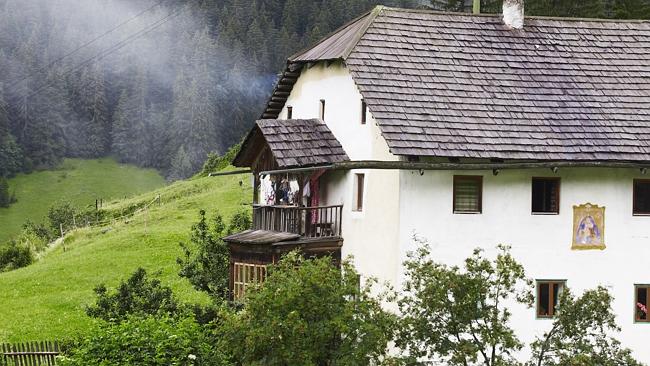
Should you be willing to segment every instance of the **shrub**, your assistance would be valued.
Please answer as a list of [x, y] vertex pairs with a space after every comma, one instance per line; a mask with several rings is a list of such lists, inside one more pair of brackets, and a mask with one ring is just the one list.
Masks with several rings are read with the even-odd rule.
[[331, 258], [303, 259], [297, 252], [289, 253], [278, 265], [269, 267], [269, 276], [261, 286], [248, 288], [243, 310], [226, 317], [220, 330], [221, 349], [227, 349], [239, 364], [250, 365], [367, 365], [380, 363], [386, 355], [388, 342], [392, 339], [395, 323], [395, 316], [385, 311], [381, 305], [381, 299], [370, 296], [372, 280], [364, 287], [359, 286], [359, 277], [349, 261], [344, 261], [341, 269], [334, 265]]
[[34, 261], [34, 256], [30, 246], [19, 245], [17, 242], [13, 241], [5, 245], [0, 247], [0, 272], [8, 271], [28, 266]]
[[191, 231], [190, 244], [180, 243], [184, 253], [184, 258], [178, 258], [177, 262], [181, 268], [178, 275], [188, 279], [197, 290], [206, 292], [217, 298], [226, 298], [228, 293], [229, 263], [229, 249], [222, 239], [223, 236], [233, 232], [247, 229], [251, 227], [251, 219], [249, 214], [245, 212], [235, 214], [227, 228], [222, 216], [217, 214], [210, 224], [207, 222], [205, 210], [200, 210], [199, 215], [199, 221], [193, 225]]
[[161, 285], [160, 281], [156, 279], [149, 279], [145, 270], [139, 267], [127, 281], [123, 281], [118, 287], [114, 293], [110, 293], [104, 284], [98, 285], [94, 290], [97, 296], [96, 305], [87, 307], [86, 312], [88, 316], [99, 318], [108, 322], [114, 322], [118, 323], [124, 320], [131, 315], [154, 315], [164, 313], [173, 314], [178, 311], [178, 304], [173, 295], [172, 290], [168, 287]]
[[12, 197], [9, 191], [9, 186], [8, 182], [6, 178], [0, 176], [0, 207], [6, 208], [7, 207], [12, 203]]
[[36, 223], [28, 219], [22, 226], [23, 231], [31, 232], [40, 238], [44, 240], [49, 242], [53, 240], [54, 236], [50, 230], [45, 224], [41, 223]]
[[76, 209], [70, 202], [61, 202], [50, 207], [48, 213], [48, 217], [52, 231], [53, 232], [59, 234], [62, 227], [64, 231], [72, 230], [75, 219], [75, 215], [77, 214]]
[[241, 147], [241, 143], [231, 147], [226, 153], [222, 156], [212, 153], [208, 154], [208, 158], [205, 163], [200, 174], [202, 176], [207, 176], [208, 174], [222, 170], [232, 164], [235, 157], [239, 152]]
[[176, 318], [165, 316], [159, 317], [147, 316], [143, 317], [129, 316], [122, 322], [118, 324], [105, 323], [92, 330], [91, 334], [82, 339], [62, 357], [58, 359], [58, 364], [62, 366], [111, 365], [147, 366], [188, 365], [203, 365], [207, 366], [228, 365], [223, 357], [214, 346], [215, 342], [211, 332], [197, 323], [190, 314]]

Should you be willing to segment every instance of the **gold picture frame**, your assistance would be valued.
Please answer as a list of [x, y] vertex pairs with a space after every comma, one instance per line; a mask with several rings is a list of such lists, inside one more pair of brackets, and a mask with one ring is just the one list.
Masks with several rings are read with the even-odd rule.
[[574, 213], [572, 249], [575, 250], [605, 249], [605, 207], [601, 207], [589, 203], [573, 206]]

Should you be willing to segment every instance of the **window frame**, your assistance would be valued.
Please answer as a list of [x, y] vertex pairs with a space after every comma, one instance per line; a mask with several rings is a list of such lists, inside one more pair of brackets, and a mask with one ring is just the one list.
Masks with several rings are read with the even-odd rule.
[[[531, 215], [559, 215], [561, 208], [560, 209], [561, 203], [561, 177], [531, 177]], [[557, 182], [557, 191], [555, 197], [557, 204], [557, 211], [534, 211], [534, 184], [536, 180], [549, 181], [553, 181]]]
[[287, 118], [288, 120], [292, 119], [293, 115], [293, 107], [291, 106], [287, 106]]
[[[453, 214], [483, 214], [483, 175], [453, 175], [452, 201], [452, 210]], [[479, 186], [478, 195], [478, 211], [460, 211], [456, 210], [457, 182], [462, 179], [467, 180], [472, 180], [478, 182]]]
[[633, 216], [650, 216], [650, 211], [646, 212], [638, 211], [637, 208], [637, 184], [639, 183], [646, 184], [650, 184], [650, 179], [634, 179], [633, 182], [633, 195], [632, 200], [633, 198], [632, 206]]
[[363, 212], [364, 205], [365, 185], [365, 173], [355, 173], [354, 188], [355, 188], [354, 193], [354, 204], [353, 211], [358, 212]]
[[367, 105], [364, 99], [361, 99], [361, 125], [366, 125], [367, 123]]
[[325, 99], [320, 99], [319, 110], [319, 116], [320, 118], [324, 123], [325, 119], [325, 111], [326, 103]]
[[566, 286], [567, 280], [561, 279], [539, 279], [535, 281], [535, 313], [536, 319], [555, 319], [555, 311], [553, 306], [549, 306], [549, 315], [540, 315], [540, 295], [541, 285], [549, 285], [549, 304], [546, 305], [552, 305], [554, 299], [553, 296], [552, 285], [557, 284], [559, 285], [558, 293], [558, 297]]
[[635, 324], [650, 324], [650, 314], [646, 314], [646, 320], [637, 318], [637, 309], [638, 311], [637, 303], [639, 303], [638, 298], [638, 289], [642, 288], [646, 289], [646, 304], [644, 304], [646, 308], [650, 308], [650, 284], [635, 284], [634, 287], [633, 319]]

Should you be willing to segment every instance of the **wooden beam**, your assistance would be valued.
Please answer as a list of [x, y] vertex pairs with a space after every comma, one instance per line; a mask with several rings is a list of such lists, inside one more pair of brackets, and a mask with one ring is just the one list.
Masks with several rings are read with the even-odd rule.
[[418, 162], [396, 161], [348, 161], [328, 165], [283, 169], [271, 171], [260, 172], [260, 174], [271, 174], [314, 171], [322, 169], [333, 170], [369, 169], [374, 170], [484, 170], [533, 169], [537, 169], [550, 168], [555, 170], [559, 168], [583, 168], [587, 167], [610, 168], [650, 169], [650, 163], [591, 161], [545, 161], [523, 162], [510, 162], [496, 163], [492, 162], [478, 163], [434, 163]]

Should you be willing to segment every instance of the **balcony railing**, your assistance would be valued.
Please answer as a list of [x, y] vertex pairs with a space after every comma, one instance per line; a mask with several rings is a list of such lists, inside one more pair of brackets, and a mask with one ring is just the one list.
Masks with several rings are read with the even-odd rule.
[[342, 205], [332, 206], [308, 207], [284, 206], [266, 206], [254, 205], [253, 228], [257, 230], [267, 230], [297, 234], [304, 238], [316, 238], [341, 237], [342, 233], [341, 229], [342, 217]]

